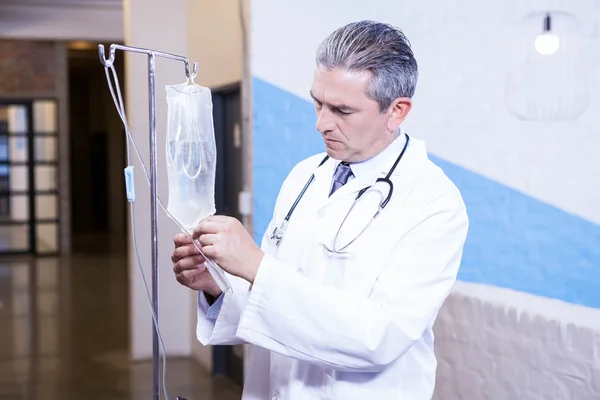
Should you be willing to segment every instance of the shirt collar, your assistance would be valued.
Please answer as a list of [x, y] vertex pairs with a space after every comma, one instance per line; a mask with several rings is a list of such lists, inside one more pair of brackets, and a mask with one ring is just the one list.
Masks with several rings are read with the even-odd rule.
[[[366, 160], [358, 162], [349, 163], [353, 174], [356, 177], [373, 170], [375, 168], [380, 168], [392, 155], [400, 153], [407, 139], [405, 134], [401, 128], [399, 128], [399, 134], [393, 142], [376, 155]], [[334, 171], [340, 161], [336, 160]]]

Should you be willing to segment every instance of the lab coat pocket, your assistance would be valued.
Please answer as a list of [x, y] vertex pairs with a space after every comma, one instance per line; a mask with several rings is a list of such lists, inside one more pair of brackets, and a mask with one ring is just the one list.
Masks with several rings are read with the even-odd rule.
[[340, 254], [329, 251], [324, 247], [321, 248], [321, 258], [324, 260], [323, 265], [323, 283], [334, 288], [350, 292], [355, 296], [364, 298], [368, 297], [371, 292], [380, 271], [383, 267], [385, 261], [385, 257], [375, 242], [361, 240], [360, 243], [353, 244], [354, 248], [346, 254]]
[[[318, 225], [317, 232], [317, 240], [320, 246], [319, 255], [321, 265], [322, 283], [328, 286], [348, 291], [359, 297], [368, 297], [377, 278], [389, 254], [391, 242], [390, 222], [381, 217], [371, 220], [378, 207], [369, 207], [365, 209], [366, 202], [360, 203], [352, 210], [351, 214], [341, 226], [352, 203], [339, 201], [335, 208], [329, 207], [326, 220]], [[339, 250], [348, 243], [351, 243], [344, 249]]]

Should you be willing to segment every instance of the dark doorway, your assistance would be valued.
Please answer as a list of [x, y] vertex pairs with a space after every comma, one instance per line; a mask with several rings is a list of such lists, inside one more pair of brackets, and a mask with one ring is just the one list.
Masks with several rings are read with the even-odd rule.
[[[215, 189], [215, 197], [217, 214], [228, 215], [240, 219], [238, 197], [243, 188], [242, 183], [243, 168], [242, 164], [241, 123], [241, 106], [240, 83], [212, 90], [213, 111], [217, 154], [217, 163]], [[213, 351], [213, 375], [226, 375], [240, 385], [243, 385], [243, 346], [237, 345], [235, 346], [214, 346]]]
[[[125, 136], [122, 125], [111, 96], [103, 65], [99, 63], [97, 48], [91, 45], [89, 49], [69, 49], [70, 156], [71, 174], [71, 215], [73, 252], [115, 252], [120, 253], [126, 251], [127, 213], [123, 174], [125, 163]], [[122, 57], [117, 57], [114, 64], [118, 75], [122, 94], [124, 95], [124, 63]]]

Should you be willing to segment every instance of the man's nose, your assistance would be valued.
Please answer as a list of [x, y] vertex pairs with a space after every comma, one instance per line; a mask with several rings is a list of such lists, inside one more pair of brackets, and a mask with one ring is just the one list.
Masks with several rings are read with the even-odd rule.
[[317, 112], [317, 117], [316, 128], [319, 132], [324, 133], [335, 129], [335, 125], [332, 114], [325, 108], [323, 108]]

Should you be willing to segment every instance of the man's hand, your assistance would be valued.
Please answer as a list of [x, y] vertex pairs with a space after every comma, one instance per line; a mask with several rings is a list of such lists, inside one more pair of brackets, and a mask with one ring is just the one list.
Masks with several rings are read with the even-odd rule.
[[214, 260], [222, 269], [235, 276], [241, 277], [251, 283], [253, 283], [264, 254], [256, 244], [252, 238], [240, 222], [235, 218], [224, 216], [210, 216], [200, 222], [194, 231], [193, 237], [198, 239], [202, 247], [202, 252], [208, 257]]
[[174, 238], [175, 249], [172, 255], [173, 268], [177, 281], [181, 284], [191, 289], [204, 292], [216, 299], [222, 293], [217, 284], [204, 265], [205, 259], [196, 248], [189, 237], [183, 233], [179, 233]]

